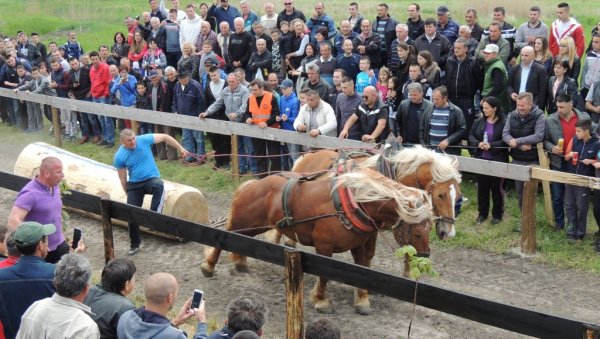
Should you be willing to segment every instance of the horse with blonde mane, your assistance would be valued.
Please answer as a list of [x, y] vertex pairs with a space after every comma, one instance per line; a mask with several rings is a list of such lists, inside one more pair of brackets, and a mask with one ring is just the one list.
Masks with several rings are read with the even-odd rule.
[[[429, 232], [431, 228], [432, 216], [429, 198], [423, 191], [402, 185], [373, 170], [366, 168], [328, 180], [330, 189], [325, 189], [325, 180], [309, 180], [295, 173], [288, 172], [242, 183], [235, 192], [226, 226], [227, 230], [251, 236], [255, 236], [271, 229], [277, 229], [290, 238], [295, 239], [305, 246], [313, 246], [318, 254], [331, 257], [333, 253], [351, 251], [355, 263], [369, 267], [375, 252], [377, 230], [393, 228], [397, 241], [411, 242], [423, 256], [429, 254]], [[319, 278], [310, 295], [317, 311], [330, 314], [334, 310], [325, 295], [326, 279]], [[204, 276], [213, 276], [221, 251], [217, 248], [207, 248], [201, 269]], [[363, 314], [371, 313], [368, 291], [356, 288], [354, 305], [357, 312]], [[237, 271], [247, 272], [247, 257], [231, 254]]]
[[[363, 152], [355, 155], [349, 154], [350, 158], [360, 164], [360, 169], [365, 167], [375, 169], [392, 177], [398, 182], [407, 186], [425, 190], [431, 198], [437, 235], [441, 239], [445, 241], [455, 236], [455, 203], [461, 196], [460, 184], [461, 178], [456, 159], [450, 156], [433, 151], [418, 145], [410, 148], [403, 148], [388, 158], [380, 154], [368, 156]], [[340, 157], [340, 150], [323, 149], [312, 153], [308, 153], [298, 159], [291, 171], [302, 174], [308, 174], [331, 169], [335, 167]]]

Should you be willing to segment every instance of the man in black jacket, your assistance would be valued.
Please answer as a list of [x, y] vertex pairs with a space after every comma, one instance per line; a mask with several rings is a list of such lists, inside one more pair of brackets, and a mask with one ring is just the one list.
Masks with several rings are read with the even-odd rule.
[[534, 62], [535, 54], [533, 47], [526, 46], [521, 49], [521, 63], [513, 66], [508, 78], [508, 92], [511, 99], [511, 104], [514, 110], [516, 103], [516, 99], [519, 94], [525, 92], [531, 93], [533, 97], [533, 103], [543, 110], [546, 102], [548, 78], [544, 66]]
[[451, 146], [459, 146], [461, 141], [466, 134], [466, 125], [463, 113], [460, 108], [448, 101], [448, 92], [446, 86], [440, 86], [433, 90], [432, 99], [434, 107], [431, 113], [422, 115], [419, 130], [419, 140], [422, 145], [431, 146], [436, 146], [439, 151], [455, 155], [460, 155], [461, 147], [448, 147]]
[[[545, 133], [545, 113], [533, 104], [533, 94], [525, 92], [518, 95], [516, 99], [516, 109], [508, 114], [503, 132], [503, 141], [509, 145], [513, 164], [528, 166], [534, 165], [539, 163], [538, 153], [536, 148], [536, 144], [543, 141]], [[524, 183], [523, 181], [515, 181], [516, 190], [518, 195], [519, 207], [522, 208], [522, 198]]]
[[431, 18], [425, 19], [425, 33], [416, 39], [414, 45], [418, 53], [419, 51], [427, 50], [430, 52], [440, 68], [441, 69], [445, 69], [446, 61], [451, 52], [452, 44], [446, 37], [439, 34], [436, 27], [436, 21]]
[[30, 62], [32, 66], [38, 66], [42, 61], [42, 55], [38, 50], [36, 46], [28, 42], [27, 36], [24, 32], [20, 32], [18, 36], [18, 42], [15, 48], [19, 57], [25, 59]]
[[475, 118], [474, 97], [477, 90], [481, 88], [483, 76], [481, 65], [474, 58], [468, 56], [468, 40], [459, 37], [454, 44], [454, 55], [448, 58], [445, 69], [445, 82], [449, 95], [449, 100], [461, 109], [464, 115], [466, 122], [467, 132], [469, 132]]
[[254, 39], [250, 33], [244, 31], [244, 21], [240, 16], [234, 20], [235, 33], [234, 31], [230, 36], [228, 50], [228, 58], [227, 69], [230, 71], [236, 68], [242, 68], [245, 70], [248, 64], [251, 55], [254, 50]]
[[[69, 89], [68, 96], [72, 99], [87, 101], [92, 101], [90, 92], [91, 88], [90, 75], [89, 76], [90, 70], [88, 67], [82, 67], [78, 59], [74, 58], [69, 61], [71, 69], [69, 72]], [[81, 144], [88, 142], [93, 136], [93, 143], [96, 144], [101, 141], [101, 136], [100, 125], [96, 114], [79, 112], [80, 116], [82, 135], [82, 139], [78, 142]]]
[[424, 22], [420, 15], [420, 5], [416, 3], [411, 3], [408, 7], [408, 13], [409, 17], [406, 23], [408, 27], [408, 34], [411, 40], [415, 40], [423, 34], [425, 33], [424, 28]]

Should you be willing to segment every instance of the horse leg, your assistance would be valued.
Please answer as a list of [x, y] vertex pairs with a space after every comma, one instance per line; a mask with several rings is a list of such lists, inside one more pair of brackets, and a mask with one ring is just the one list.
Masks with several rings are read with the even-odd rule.
[[234, 253], [230, 253], [230, 257], [231, 261], [235, 264], [235, 270], [240, 273], [247, 273], [249, 272], [247, 260], [247, 257]]
[[[366, 243], [361, 246], [351, 250], [355, 263], [363, 266], [370, 267], [371, 260], [374, 256], [376, 247], [377, 233], [375, 233]], [[368, 315], [372, 313], [367, 289], [354, 288], [354, 306], [357, 313], [364, 315]]]
[[[316, 283], [314, 287], [310, 293], [310, 299], [318, 313], [330, 314], [335, 312], [329, 300], [325, 295], [325, 291], [328, 280], [320, 277], [318, 277]], [[325, 256], [332, 257], [333, 250], [325, 250], [319, 249], [315, 247], [317, 253]]]
[[215, 267], [218, 261], [220, 254], [222, 250], [217, 248], [206, 247], [204, 253], [204, 261], [200, 267], [201, 271], [205, 277], [211, 277], [214, 275]]
[[282, 233], [275, 229], [273, 229], [268, 231], [264, 234], [265, 240], [276, 244], [279, 244], [281, 240], [282, 234]]

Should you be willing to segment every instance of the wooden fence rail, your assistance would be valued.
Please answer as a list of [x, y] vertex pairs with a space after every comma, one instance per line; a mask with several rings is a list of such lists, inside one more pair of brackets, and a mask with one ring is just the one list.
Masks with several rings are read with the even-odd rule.
[[[287, 277], [294, 280], [286, 283], [294, 289], [301, 288], [302, 281], [297, 270], [300, 266], [302, 272], [332, 280], [404, 301], [412, 302], [416, 285], [414, 281], [375, 270], [311, 253], [300, 251], [286, 258], [286, 252], [289, 248], [249, 237], [193, 223], [114, 201], [103, 200], [99, 197], [72, 190], [70, 195], [64, 195], [63, 201], [66, 206], [97, 214], [108, 214], [103, 220], [115, 219], [134, 222], [150, 229], [206, 245], [216, 247], [277, 265], [294, 267], [293, 273]], [[417, 304], [421, 306], [510, 331], [541, 338], [581, 338], [600, 326], [567, 318], [496, 302], [420, 282], [418, 288]], [[30, 179], [21, 177], [0, 171], [0, 186], [15, 191], [20, 190]], [[294, 319], [296, 327], [287, 331], [300, 334], [298, 326], [303, 319]], [[288, 303], [298, 304], [298, 300], [288, 299]], [[111, 249], [105, 249], [105, 253], [109, 253]], [[297, 316], [301, 316], [301, 312], [296, 312]]]
[[[0, 96], [46, 104], [58, 108], [73, 110], [126, 119], [222, 134], [246, 136], [323, 148], [373, 148], [375, 144], [323, 136], [311, 137], [305, 133], [269, 128], [263, 129], [245, 124], [209, 119], [201, 120], [197, 117], [117, 106], [29, 93], [19, 92], [15, 93], [9, 89], [0, 88]], [[522, 227], [521, 252], [525, 254], [535, 254], [536, 250], [535, 228], [536, 224], [535, 213], [537, 185], [539, 181], [545, 182], [549, 181], [587, 187], [594, 189], [600, 189], [600, 178], [594, 178], [539, 168], [502, 163], [466, 157], [457, 156], [460, 171], [471, 173], [488, 175], [527, 182], [534, 181], [529, 193], [524, 199], [524, 205], [535, 207], [523, 210]], [[234, 157], [234, 165], [238, 158]]]

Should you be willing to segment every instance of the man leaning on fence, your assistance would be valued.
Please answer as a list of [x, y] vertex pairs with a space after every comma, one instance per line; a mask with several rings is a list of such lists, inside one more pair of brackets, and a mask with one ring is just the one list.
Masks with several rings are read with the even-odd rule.
[[[545, 130], [545, 116], [543, 111], [533, 104], [533, 94], [525, 92], [518, 95], [516, 99], [516, 110], [509, 113], [503, 132], [503, 141], [509, 145], [513, 164], [526, 166], [537, 165], [539, 164], [538, 152], [536, 148], [537, 143], [542, 142], [544, 138]], [[522, 209], [523, 192], [524, 182], [515, 180], [515, 184], [518, 196], [519, 208]], [[514, 230], [520, 231], [520, 227]]]

